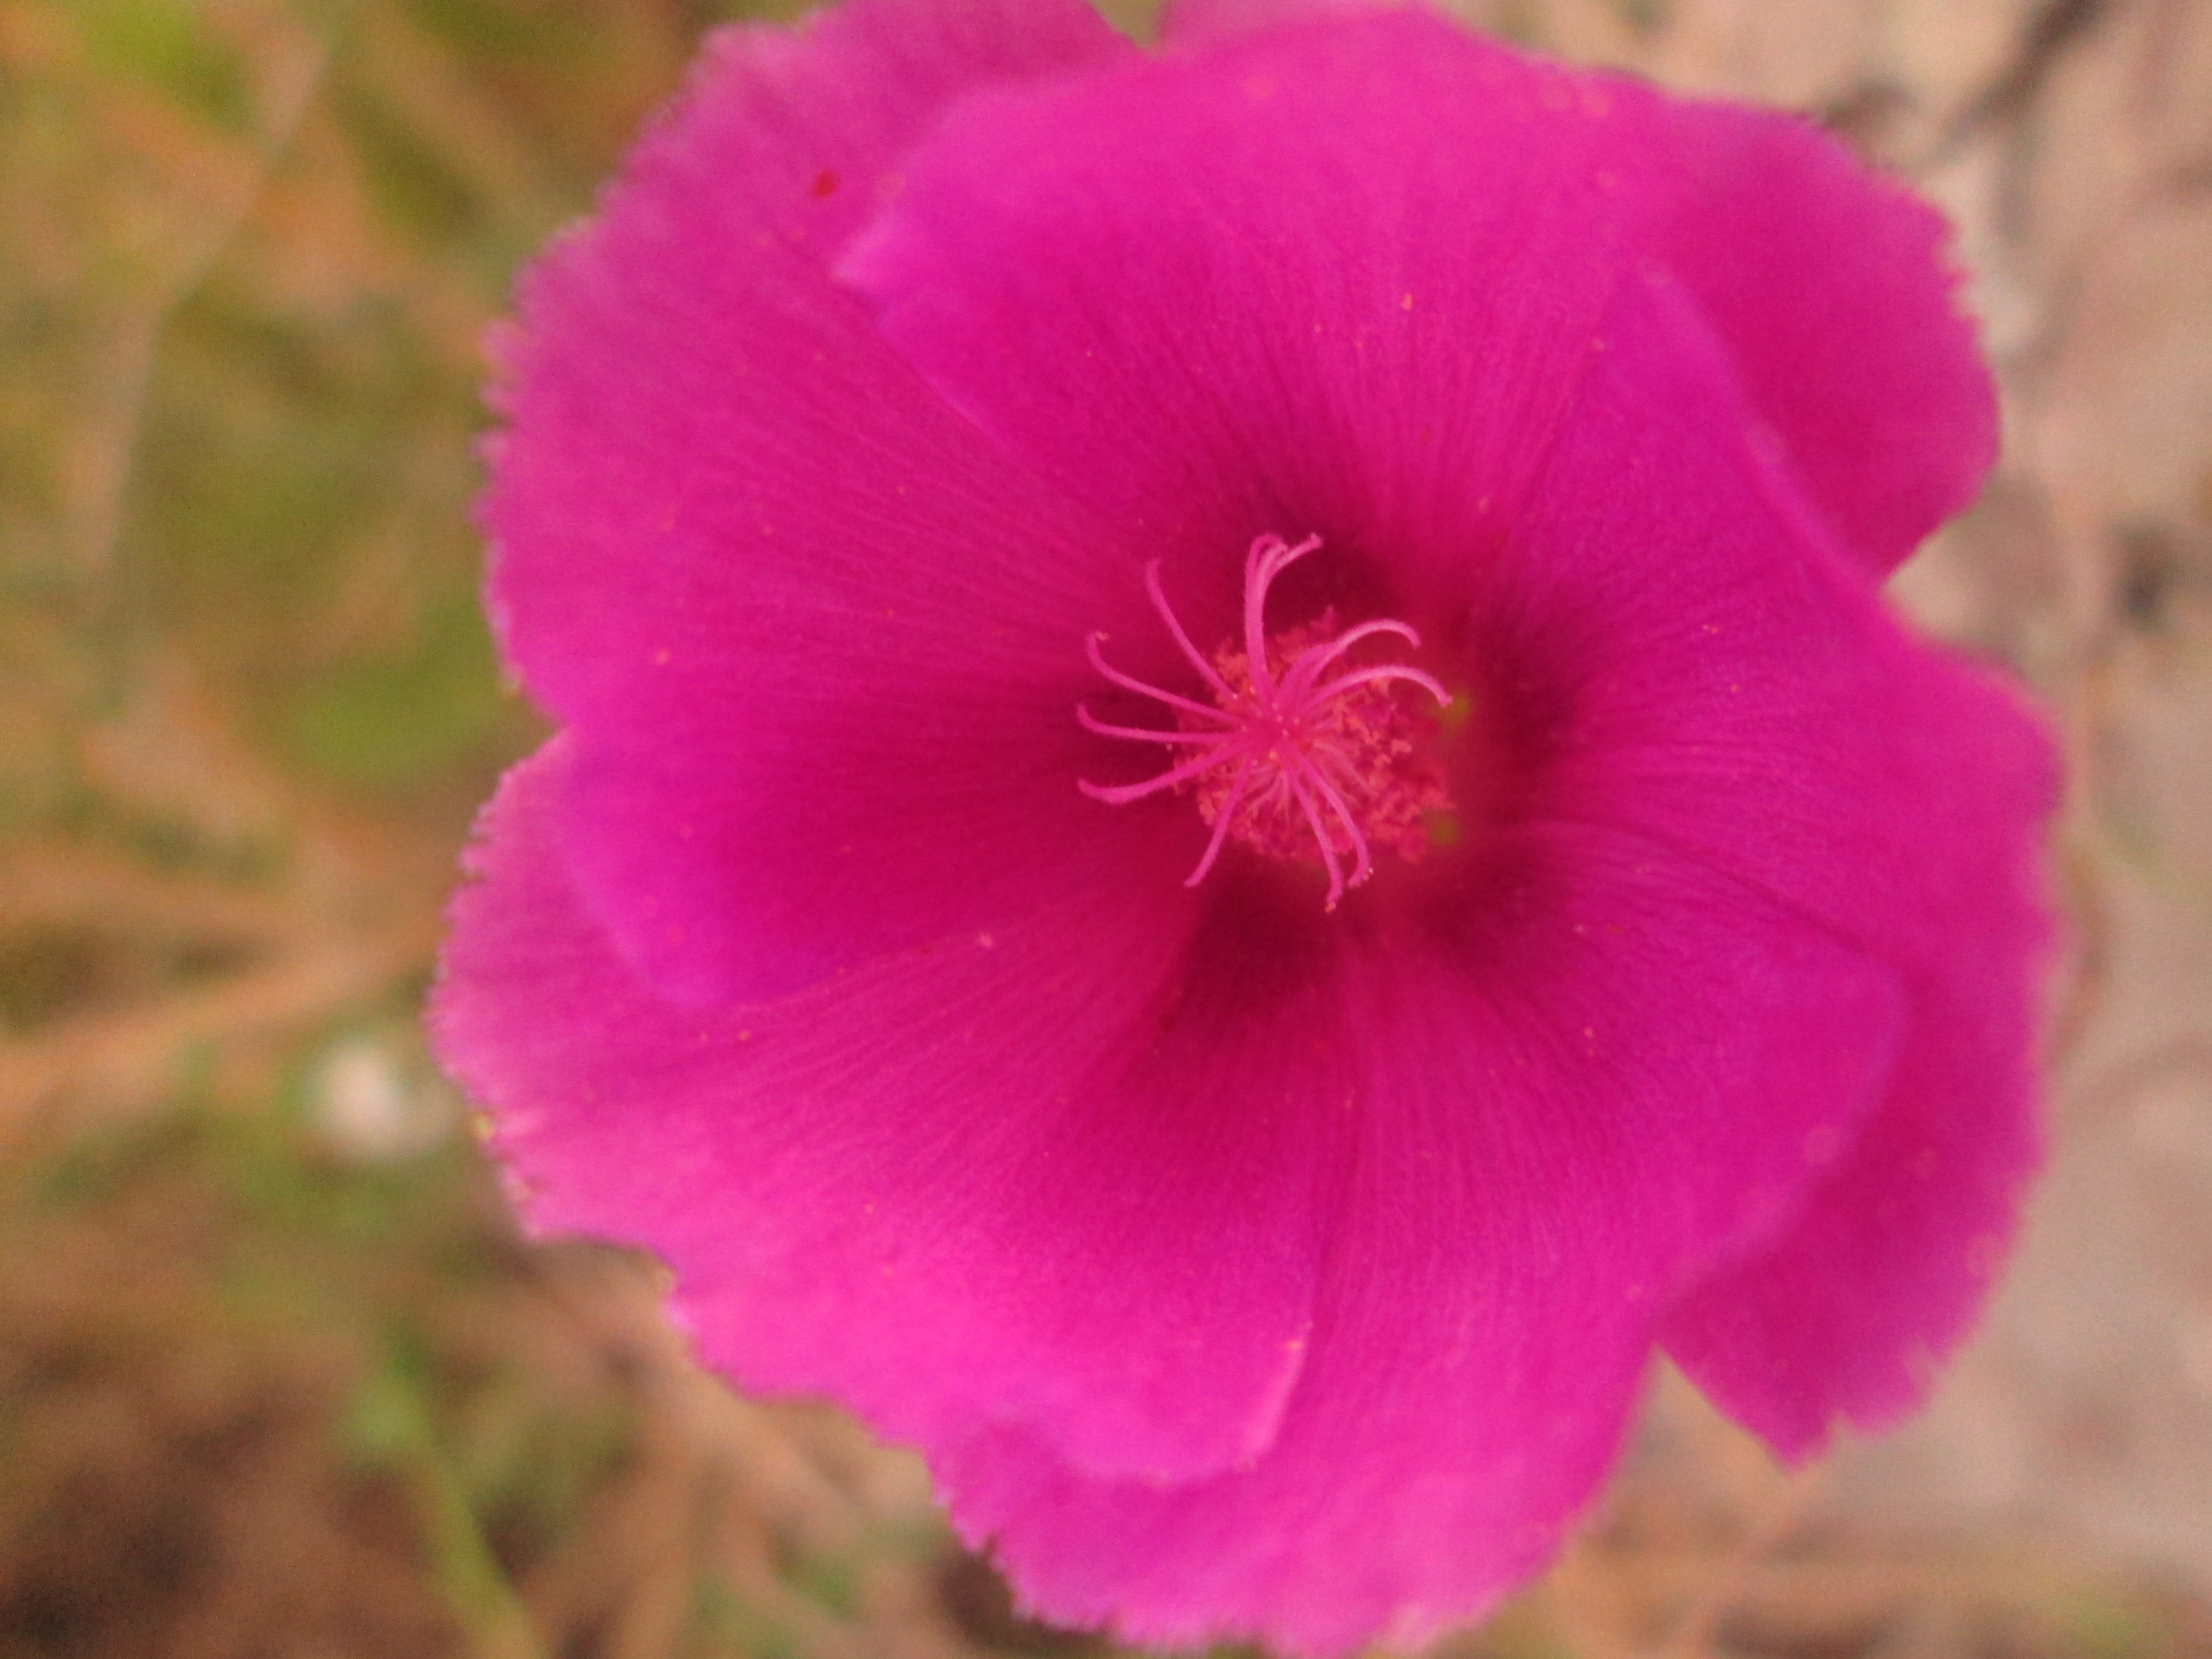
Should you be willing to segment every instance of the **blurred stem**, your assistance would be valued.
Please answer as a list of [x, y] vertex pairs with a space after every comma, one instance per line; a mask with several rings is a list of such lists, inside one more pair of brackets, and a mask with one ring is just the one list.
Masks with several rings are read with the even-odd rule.
[[404, 1456], [402, 1468], [426, 1532], [434, 1571], [442, 1589], [468, 1632], [471, 1651], [487, 1659], [546, 1659], [534, 1622], [489, 1545], [459, 1478], [428, 1434], [426, 1428]]
[[280, 79], [258, 148], [259, 157], [187, 246], [169, 275], [117, 328], [99, 406], [106, 412], [106, 437], [93, 452], [78, 497], [70, 542], [83, 572], [96, 578], [107, 572], [120, 538], [151, 381], [171, 319], [204, 283], [248, 219], [293, 143], [321, 88], [345, 27], [343, 20], [321, 32]]

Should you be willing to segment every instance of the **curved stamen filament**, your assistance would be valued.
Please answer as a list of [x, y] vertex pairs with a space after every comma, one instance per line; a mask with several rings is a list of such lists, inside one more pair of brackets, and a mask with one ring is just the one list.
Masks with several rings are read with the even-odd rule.
[[1401, 665], [1386, 665], [1353, 672], [1333, 679], [1317, 690], [1316, 696], [1322, 699], [1332, 698], [1364, 684], [1384, 683], [1394, 680], [1409, 682], [1429, 692], [1441, 707], [1449, 703], [1449, 695], [1438, 682], [1421, 671]]
[[1215, 744], [1231, 740], [1235, 735], [1232, 732], [1199, 732], [1115, 726], [1097, 721], [1083, 705], [1079, 705], [1077, 710], [1079, 722], [1087, 730], [1099, 735], [1171, 744]]
[[1149, 597], [1178, 647], [1224, 704], [1234, 702], [1237, 694], [1190, 640], [1164, 595], [1159, 575], [1161, 562], [1156, 559], [1146, 563], [1144, 578]]
[[1125, 804], [1194, 779], [1220, 765], [1228, 758], [1217, 752], [1182, 764], [1152, 779], [1130, 786], [1100, 786], [1079, 780], [1078, 787], [1085, 795], [1113, 804]]
[[[1319, 767], [1309, 763], [1305, 769], [1311, 785], [1342, 822], [1350, 836], [1357, 858], [1357, 866], [1351, 880], [1351, 885], [1361, 884], [1372, 872], [1371, 854], [1367, 838], [1341, 794], [1322, 775]], [[1341, 893], [1340, 889], [1330, 893], [1328, 902], [1331, 907]]]
[[1320, 537], [1312, 535], [1293, 547], [1276, 537], [1260, 537], [1247, 552], [1244, 614], [1246, 661], [1255, 690], [1264, 706], [1272, 705], [1276, 686], [1267, 665], [1264, 624], [1265, 600], [1273, 580], [1294, 562], [1321, 547]]
[[1265, 611], [1271, 585], [1290, 566], [1322, 545], [1316, 536], [1294, 544], [1263, 535], [1248, 550], [1241, 619], [1244, 653], [1225, 644], [1210, 659], [1200, 652], [1166, 598], [1157, 559], [1144, 568], [1146, 592], [1179, 651], [1215, 699], [1214, 707], [1125, 673], [1107, 663], [1095, 632], [1085, 641], [1090, 663], [1111, 684], [1174, 710], [1179, 725], [1170, 729], [1109, 724], [1078, 705], [1078, 722], [1097, 736], [1196, 750], [1152, 779], [1123, 787], [1078, 782], [1085, 795], [1117, 805], [1192, 787], [1212, 830], [1205, 851], [1184, 884], [1195, 888], [1215, 866], [1231, 833], [1263, 851], [1295, 858], [1317, 857], [1328, 881], [1324, 908], [1334, 909], [1346, 890], [1365, 883], [1375, 871], [1375, 836], [1408, 858], [1419, 856], [1421, 814], [1444, 801], [1441, 778], [1431, 763], [1414, 759], [1418, 734], [1393, 696], [1398, 685], [1413, 686], [1446, 706], [1449, 695], [1433, 676], [1402, 663], [1352, 667], [1349, 653], [1365, 641], [1388, 635], [1418, 648], [1420, 637], [1408, 623], [1382, 617], [1334, 634], [1333, 614], [1269, 641]]
[[1310, 793], [1290, 782], [1291, 792], [1311, 827], [1330, 882], [1323, 908], [1332, 911], [1346, 889], [1340, 864], [1331, 838], [1328, 833], [1319, 811]]
[[1211, 837], [1200, 862], [1185, 881], [1186, 888], [1195, 888], [1211, 870], [1224, 844], [1229, 830], [1235, 818], [1234, 806], [1242, 802], [1255, 762], [1249, 755], [1242, 760], [1230, 786], [1227, 804], [1217, 814]]
[[1365, 623], [1304, 652], [1291, 665], [1283, 679], [1282, 689], [1286, 691], [1309, 690], [1322, 669], [1333, 661], [1337, 660], [1364, 639], [1384, 634], [1395, 635], [1411, 647], [1419, 647], [1420, 637], [1410, 625], [1388, 618]]
[[1226, 725], [1238, 725], [1237, 717], [1225, 709], [1206, 706], [1120, 672], [1105, 661], [1099, 649], [1096, 634], [1086, 638], [1087, 653], [1093, 665], [1109, 680], [1122, 688], [1155, 699], [1187, 714], [1222, 721]]

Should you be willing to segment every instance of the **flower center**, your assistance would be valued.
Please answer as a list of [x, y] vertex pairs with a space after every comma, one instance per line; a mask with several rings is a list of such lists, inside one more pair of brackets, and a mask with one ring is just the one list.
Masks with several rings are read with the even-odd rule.
[[1318, 536], [1292, 546], [1273, 535], [1255, 541], [1245, 562], [1243, 647], [1226, 641], [1208, 658], [1195, 647], [1165, 598], [1156, 560], [1146, 568], [1146, 590], [1171, 636], [1212, 695], [1212, 706], [1137, 680], [1106, 663], [1095, 633], [1085, 642], [1091, 663], [1112, 684], [1155, 700], [1176, 712], [1175, 731], [1104, 725], [1079, 705], [1078, 720], [1093, 733], [1188, 750], [1189, 757], [1149, 781], [1120, 787], [1078, 783], [1086, 795], [1119, 805], [1167, 790], [1190, 790], [1212, 836], [1186, 884], [1194, 887], [1207, 875], [1231, 837], [1272, 856], [1319, 864], [1329, 878], [1325, 909], [1371, 876], [1377, 847], [1415, 860], [1427, 849], [1427, 815], [1449, 811], [1442, 773], [1429, 750], [1425, 717], [1407, 692], [1424, 693], [1443, 708], [1449, 696], [1431, 675], [1401, 663], [1358, 663], [1352, 653], [1366, 641], [1389, 635], [1418, 647], [1416, 631], [1402, 621], [1378, 618], [1339, 632], [1334, 611], [1270, 637], [1264, 629], [1267, 590], [1288, 566], [1321, 547]]

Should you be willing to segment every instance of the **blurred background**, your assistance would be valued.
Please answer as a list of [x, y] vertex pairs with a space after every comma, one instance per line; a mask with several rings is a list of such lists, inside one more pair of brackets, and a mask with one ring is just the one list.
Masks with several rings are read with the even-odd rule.
[[[917, 1466], [823, 1408], [742, 1403], [692, 1370], [656, 1315], [653, 1265], [602, 1248], [524, 1245], [416, 1026], [443, 899], [472, 809], [540, 728], [500, 679], [476, 605], [479, 340], [521, 258], [576, 213], [708, 26], [745, 9], [721, 0], [0, 0], [0, 1656], [498, 1656], [500, 1659], [1105, 1654], [1106, 1644], [1023, 1623], [989, 1568], [952, 1547]], [[2212, 0], [1496, 0], [1462, 9], [1523, 43], [1809, 111], [1948, 207], [2007, 398], [2008, 453], [1981, 503], [1899, 580], [1897, 599], [1928, 628], [2008, 663], [2047, 699], [2071, 752], [2072, 803], [2055, 854], [2079, 960], [2052, 1006], [2057, 1159], [1994, 1316], [1921, 1423], [1790, 1476], [1662, 1375], [1627, 1469], [1559, 1568], [1449, 1656], [2212, 1656]]]

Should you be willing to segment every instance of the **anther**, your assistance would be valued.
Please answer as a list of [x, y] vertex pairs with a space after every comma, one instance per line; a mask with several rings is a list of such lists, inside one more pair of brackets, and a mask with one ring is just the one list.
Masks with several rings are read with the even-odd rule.
[[1196, 887], [1213, 868], [1231, 836], [1272, 855], [1318, 860], [1328, 878], [1325, 909], [1372, 876], [1376, 844], [1417, 859], [1426, 846], [1425, 819], [1448, 806], [1440, 772], [1426, 754], [1414, 716], [1400, 701], [1400, 687], [1410, 687], [1445, 705], [1449, 695], [1432, 676], [1403, 663], [1353, 665], [1350, 653], [1366, 641], [1390, 635], [1417, 649], [1420, 640], [1410, 624], [1379, 618], [1338, 633], [1332, 613], [1270, 639], [1265, 629], [1269, 588], [1285, 569], [1322, 545], [1317, 536], [1292, 545], [1271, 534], [1253, 542], [1245, 563], [1241, 652], [1224, 642], [1209, 659], [1193, 642], [1164, 594], [1158, 560], [1145, 570], [1146, 591], [1171, 637], [1213, 700], [1212, 705], [1128, 676], [1106, 661], [1096, 634], [1085, 641], [1089, 661], [1109, 682], [1172, 708], [1178, 724], [1171, 730], [1108, 725], [1079, 705], [1076, 716], [1085, 729], [1109, 738], [1159, 744], [1187, 756], [1152, 779], [1124, 787], [1079, 782], [1084, 793], [1114, 805], [1128, 804], [1168, 790], [1192, 789], [1212, 834], [1185, 885]]

